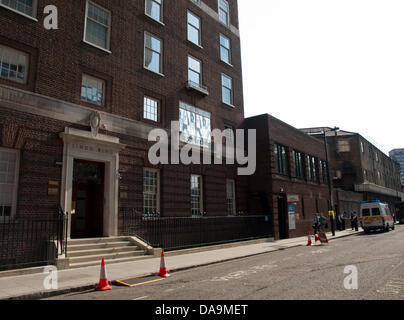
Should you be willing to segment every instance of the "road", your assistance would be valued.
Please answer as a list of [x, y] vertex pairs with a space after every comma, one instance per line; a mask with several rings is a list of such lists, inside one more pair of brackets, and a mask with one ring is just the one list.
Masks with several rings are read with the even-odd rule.
[[[49, 298], [53, 300], [298, 300], [404, 300], [404, 225], [398, 225], [395, 230], [388, 233], [372, 233], [368, 235], [363, 233], [332, 241], [327, 245], [294, 248], [188, 270], [174, 273], [168, 279], [131, 288], [114, 286], [112, 292], [92, 292], [75, 293]], [[348, 281], [354, 274], [351, 269], [345, 270], [346, 266], [353, 266], [357, 269], [357, 289], [351, 287], [356, 281]], [[167, 267], [169, 270], [169, 259], [167, 259]]]

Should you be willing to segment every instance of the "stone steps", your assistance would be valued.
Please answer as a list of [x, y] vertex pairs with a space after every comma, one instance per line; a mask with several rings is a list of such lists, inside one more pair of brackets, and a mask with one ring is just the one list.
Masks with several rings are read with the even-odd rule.
[[69, 268], [75, 268], [100, 265], [103, 257], [108, 264], [112, 263], [125, 262], [148, 258], [146, 251], [133, 244], [128, 237], [112, 237], [108, 238], [76, 239], [69, 239], [67, 249], [67, 257], [69, 260]]

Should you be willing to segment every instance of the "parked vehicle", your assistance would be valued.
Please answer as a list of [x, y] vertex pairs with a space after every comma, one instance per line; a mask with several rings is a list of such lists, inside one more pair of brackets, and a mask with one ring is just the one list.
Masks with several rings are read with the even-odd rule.
[[387, 203], [384, 203], [378, 200], [373, 201], [365, 201], [361, 203], [361, 216], [360, 223], [366, 234], [372, 230], [382, 230], [386, 232], [390, 231], [395, 229], [395, 222]]
[[400, 222], [400, 224], [404, 224], [404, 202], [402, 202], [397, 204], [396, 205], [396, 220]]

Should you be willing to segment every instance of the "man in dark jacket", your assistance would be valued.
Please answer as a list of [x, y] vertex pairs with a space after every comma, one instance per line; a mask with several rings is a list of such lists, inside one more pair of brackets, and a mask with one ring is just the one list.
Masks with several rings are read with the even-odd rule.
[[352, 232], [355, 228], [355, 231], [359, 231], [358, 222], [358, 217], [355, 211], [354, 211], [351, 218], [351, 222]]

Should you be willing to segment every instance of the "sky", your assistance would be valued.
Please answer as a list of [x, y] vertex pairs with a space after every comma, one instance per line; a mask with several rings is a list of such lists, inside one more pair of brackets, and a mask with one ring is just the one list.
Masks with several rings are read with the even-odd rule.
[[357, 132], [375, 144], [386, 153], [395, 148], [404, 148], [404, 0], [238, 0], [241, 37], [245, 113], [247, 117], [265, 113], [268, 113], [297, 128], [335, 126], [347, 131]]

